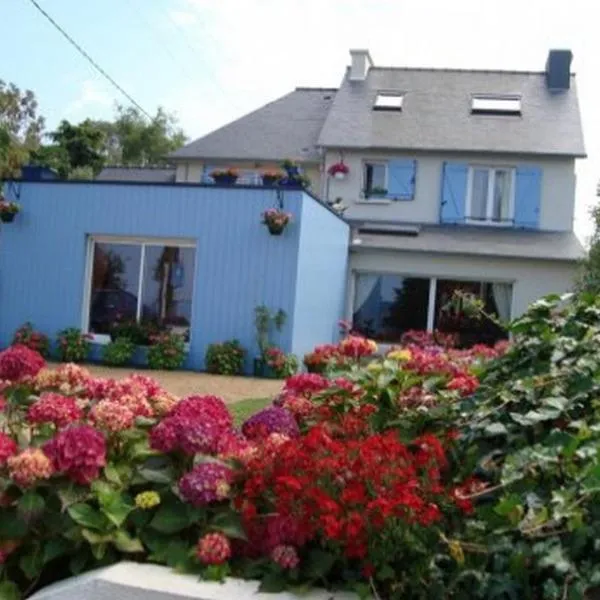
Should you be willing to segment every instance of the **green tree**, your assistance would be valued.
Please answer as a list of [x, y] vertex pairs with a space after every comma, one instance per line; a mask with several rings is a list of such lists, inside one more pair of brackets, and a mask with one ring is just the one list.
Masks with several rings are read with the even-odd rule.
[[22, 165], [26, 163], [31, 152], [39, 146], [44, 125], [44, 119], [37, 114], [38, 104], [33, 92], [29, 90], [21, 91], [16, 85], [0, 80], [0, 178], [18, 175]]
[[[582, 261], [576, 288], [580, 291], [588, 291], [596, 294], [600, 294], [600, 204], [596, 204], [590, 211], [590, 215], [594, 224], [594, 231], [591, 237], [590, 242], [589, 250], [586, 258]], [[596, 191], [596, 195], [600, 198], [600, 182]]]

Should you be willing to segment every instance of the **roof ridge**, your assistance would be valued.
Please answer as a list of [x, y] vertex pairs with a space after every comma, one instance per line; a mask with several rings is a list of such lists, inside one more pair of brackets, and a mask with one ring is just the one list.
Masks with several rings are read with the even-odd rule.
[[[544, 75], [547, 73], [542, 70], [532, 70], [490, 69], [458, 68], [417, 67], [378, 66], [373, 66], [368, 70], [382, 70], [403, 71], [426, 72], [437, 72], [460, 73], [505, 74], [536, 75]], [[575, 72], [570, 74], [574, 76]]]
[[305, 91], [326, 92], [336, 92], [340, 89], [338, 88], [320, 87], [315, 87], [299, 86], [295, 88], [295, 91]]

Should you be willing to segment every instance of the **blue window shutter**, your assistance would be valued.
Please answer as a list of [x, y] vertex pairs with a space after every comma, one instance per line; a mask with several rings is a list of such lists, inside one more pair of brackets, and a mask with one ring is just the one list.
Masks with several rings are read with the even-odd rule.
[[395, 159], [388, 162], [388, 189], [387, 196], [399, 200], [412, 200], [414, 197], [416, 173], [416, 160], [407, 160]]
[[445, 162], [443, 167], [441, 205], [440, 217], [442, 223], [463, 223], [465, 219], [465, 206], [467, 190], [468, 170], [468, 165], [464, 163]]
[[542, 170], [538, 167], [529, 167], [527, 168], [517, 168], [516, 172], [515, 193], [515, 226], [520, 227], [534, 229], [539, 228], [539, 223], [541, 196], [541, 186]]

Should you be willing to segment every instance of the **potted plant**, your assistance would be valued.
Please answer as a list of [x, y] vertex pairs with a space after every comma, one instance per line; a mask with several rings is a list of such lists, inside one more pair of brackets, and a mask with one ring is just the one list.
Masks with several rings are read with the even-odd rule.
[[385, 197], [389, 191], [385, 188], [380, 186], [376, 186], [368, 190], [365, 190], [365, 197], [370, 198], [368, 197], [380, 198]]
[[279, 186], [295, 189], [303, 189], [310, 186], [310, 180], [305, 175], [301, 173], [299, 165], [288, 159], [287, 159], [281, 165], [286, 174], [279, 182]]
[[328, 170], [328, 174], [333, 177], [337, 179], [343, 180], [349, 172], [349, 167], [342, 161], [340, 161], [331, 165]]
[[216, 170], [211, 172], [210, 175], [216, 184], [221, 185], [234, 185], [239, 177], [239, 174], [237, 170], [232, 168], [221, 170]]
[[271, 208], [262, 213], [262, 223], [266, 225], [271, 235], [281, 235], [291, 220], [291, 214], [276, 208]]
[[16, 215], [16, 214], [20, 212], [20, 206], [18, 203], [5, 200], [4, 198], [0, 196], [0, 220], [5, 223], [9, 223], [13, 221]]
[[274, 347], [270, 340], [270, 334], [272, 329], [279, 333], [282, 329], [287, 319], [287, 313], [281, 309], [274, 313], [271, 312], [268, 307], [264, 305], [260, 305], [255, 308], [255, 324], [257, 345], [259, 350], [259, 356], [254, 359], [254, 376], [259, 377], [275, 378], [276, 374], [270, 366], [268, 353], [270, 349]]
[[206, 353], [205, 362], [207, 372], [222, 375], [242, 375], [244, 368], [244, 364], [246, 353], [245, 349], [238, 340], [234, 339], [220, 343], [214, 343], [209, 345]]
[[265, 186], [273, 186], [277, 184], [283, 177], [282, 173], [275, 171], [267, 171], [262, 174], [262, 184]]

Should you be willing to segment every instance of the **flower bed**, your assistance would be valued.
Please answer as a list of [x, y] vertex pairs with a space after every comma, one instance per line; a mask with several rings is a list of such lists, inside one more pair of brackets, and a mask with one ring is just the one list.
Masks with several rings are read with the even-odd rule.
[[122, 381], [96, 379], [75, 364], [48, 371], [39, 355], [19, 345], [0, 354], [4, 433], [0, 436], [0, 561], [4, 564], [0, 597], [19, 597], [59, 578], [125, 559], [162, 564], [215, 581], [229, 575], [260, 580], [264, 592], [310, 586], [344, 589], [391, 599], [468, 598], [579, 598], [597, 584], [594, 565], [600, 561], [595, 541], [600, 530], [597, 508], [596, 403], [600, 373], [598, 306], [590, 299], [559, 309], [556, 301], [538, 305], [513, 325], [514, 343], [508, 348], [475, 347], [467, 351], [412, 343], [374, 360], [375, 344], [351, 335], [335, 348], [340, 360], [328, 364], [325, 374], [300, 374], [289, 377], [280, 396], [237, 429], [223, 401], [211, 395], [174, 399], [149, 378], [134, 376]]

